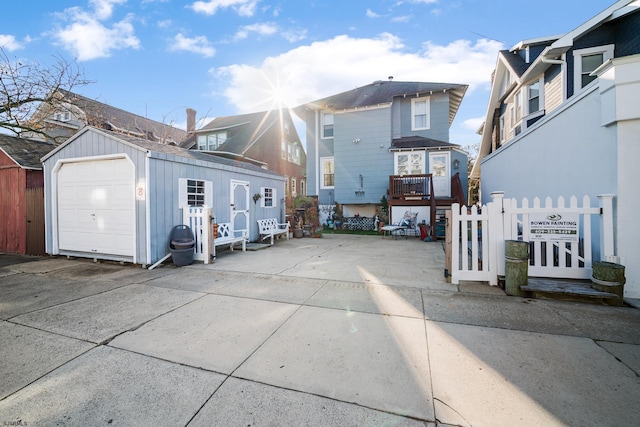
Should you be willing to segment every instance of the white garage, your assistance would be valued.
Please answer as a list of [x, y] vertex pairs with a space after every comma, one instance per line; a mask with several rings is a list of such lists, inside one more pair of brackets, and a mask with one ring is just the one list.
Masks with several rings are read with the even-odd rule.
[[133, 257], [135, 252], [135, 213], [134, 166], [130, 159], [124, 158], [88, 158], [81, 161], [60, 162], [53, 171], [55, 209], [57, 228], [57, 240], [60, 253], [75, 252], [92, 253], [116, 257]]

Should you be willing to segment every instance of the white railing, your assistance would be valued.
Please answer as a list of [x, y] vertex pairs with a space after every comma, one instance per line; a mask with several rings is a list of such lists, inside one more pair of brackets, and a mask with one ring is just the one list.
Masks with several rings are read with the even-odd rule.
[[[613, 195], [598, 196], [600, 202], [598, 207], [592, 207], [589, 196], [584, 196], [580, 207], [576, 197], [571, 197], [566, 207], [564, 198], [559, 197], [554, 207], [553, 200], [547, 196], [543, 207], [539, 198], [534, 198], [532, 207], [527, 199], [523, 199], [520, 207], [515, 199], [505, 199], [502, 192], [492, 193], [493, 201], [485, 205], [479, 214], [476, 207], [468, 209], [457, 204], [452, 204], [451, 245], [451, 269], [452, 283], [457, 284], [461, 280], [487, 281], [492, 285], [497, 285], [498, 276], [505, 275], [505, 263], [504, 244], [505, 240], [521, 240], [530, 242], [531, 249], [528, 271], [529, 276], [542, 277], [590, 279], [592, 272], [592, 256], [593, 250], [592, 225], [597, 225], [600, 231], [600, 251], [601, 259], [609, 261], [616, 260], [613, 243]], [[539, 235], [531, 236], [530, 219], [547, 215], [561, 215], [576, 219], [575, 234], [571, 239], [553, 241], [553, 239], [541, 239]], [[593, 224], [592, 220], [594, 216], [598, 222]]]
[[202, 261], [206, 264], [210, 263], [211, 255], [211, 248], [212, 232], [211, 227], [212, 209], [208, 207], [205, 206], [201, 207], [183, 207], [183, 224], [189, 226], [194, 234], [195, 238], [195, 248], [194, 259]]

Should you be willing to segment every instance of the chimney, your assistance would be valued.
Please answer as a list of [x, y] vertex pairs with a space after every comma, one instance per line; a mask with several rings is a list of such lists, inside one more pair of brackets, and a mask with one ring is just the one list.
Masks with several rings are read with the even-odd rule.
[[196, 110], [195, 110], [191, 108], [187, 108], [186, 110], [187, 122], [187, 133], [191, 133], [195, 132], [196, 120]]

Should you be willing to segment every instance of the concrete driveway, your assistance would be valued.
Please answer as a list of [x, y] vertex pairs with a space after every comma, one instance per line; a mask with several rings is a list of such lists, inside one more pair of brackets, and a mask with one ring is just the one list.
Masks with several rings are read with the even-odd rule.
[[455, 286], [444, 281], [444, 255], [441, 242], [424, 243], [417, 239], [338, 235], [277, 241], [273, 247], [255, 251], [223, 251], [212, 265], [197, 264], [179, 268], [167, 264], [150, 271], [135, 266], [58, 258], [33, 258], [0, 254], [0, 425], [261, 426], [265, 425], [352, 426], [485, 426], [637, 425], [640, 418], [640, 309], [507, 297], [500, 289], [473, 282]]

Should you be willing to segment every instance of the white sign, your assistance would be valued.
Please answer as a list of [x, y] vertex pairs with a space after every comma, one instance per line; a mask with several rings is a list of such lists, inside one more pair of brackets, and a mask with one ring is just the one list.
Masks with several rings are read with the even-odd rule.
[[569, 242], [579, 242], [579, 213], [531, 213], [529, 216], [529, 224], [530, 240], [535, 241], [556, 242], [554, 241]]
[[141, 201], [145, 200], [145, 188], [144, 184], [137, 184], [136, 189], [136, 200], [141, 200]]

